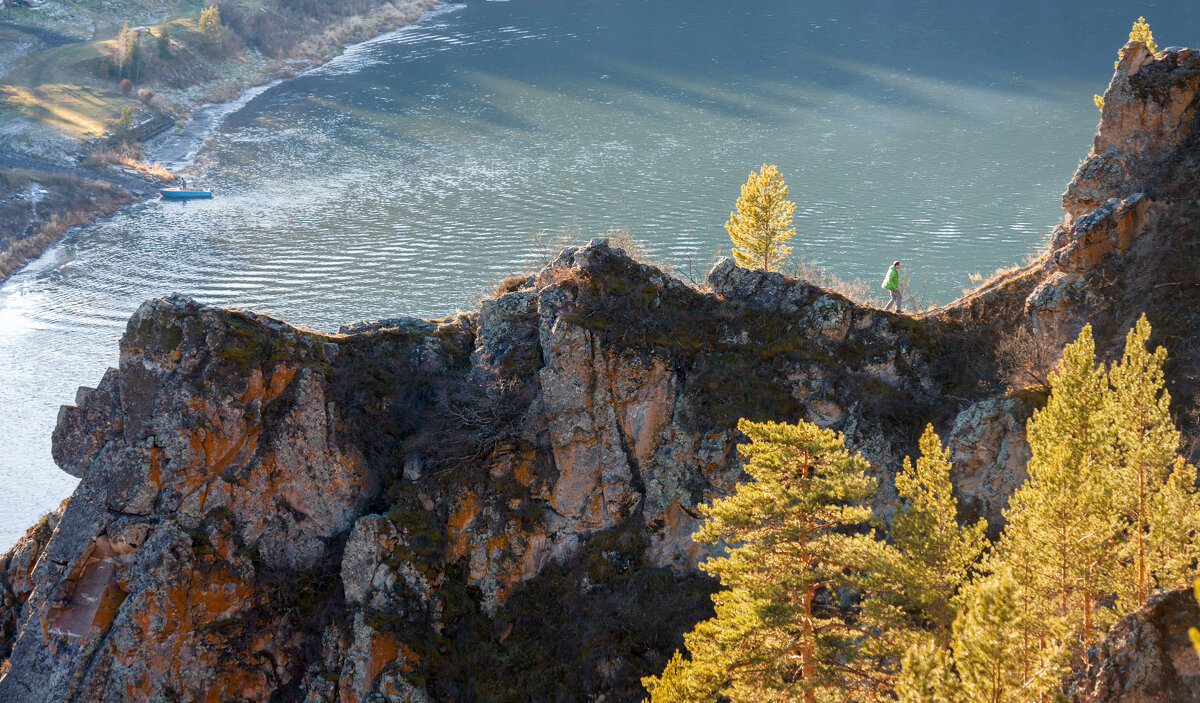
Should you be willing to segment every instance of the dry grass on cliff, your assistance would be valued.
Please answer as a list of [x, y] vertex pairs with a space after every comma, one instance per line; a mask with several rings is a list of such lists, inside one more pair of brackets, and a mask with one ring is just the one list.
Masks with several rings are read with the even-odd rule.
[[1041, 263], [1049, 256], [1055, 232], [1058, 227], [1066, 226], [1067, 218], [1065, 214], [1062, 220], [1055, 228], [1042, 232], [1040, 243], [1036, 248], [1025, 255], [1020, 262], [1001, 266], [997, 268], [990, 274], [986, 276], [979, 272], [969, 273], [968, 277], [971, 287], [961, 289], [964, 297], [972, 296], [1006, 282], [1016, 274]]
[[[589, 240], [579, 229], [562, 229], [552, 235], [541, 229], [530, 234], [534, 245], [534, 251], [527, 268], [527, 273], [535, 273], [554, 261], [564, 249], [586, 245]], [[612, 227], [597, 236], [607, 240], [611, 247], [623, 250], [629, 257], [642, 264], [652, 266], [670, 275], [675, 271], [672, 263], [660, 257], [652, 246], [632, 236], [628, 227]]]
[[1002, 336], [996, 346], [996, 354], [1001, 380], [1010, 391], [1035, 390], [1049, 389], [1049, 374], [1057, 365], [1062, 353], [1061, 333], [1057, 323], [1045, 323], [1044, 329], [1035, 330], [1028, 324], [1022, 325]]
[[[788, 263], [783, 272], [787, 275], [797, 278], [817, 287], [840, 294], [860, 306], [876, 308], [882, 308], [885, 302], [884, 298], [877, 293], [877, 285], [858, 278], [850, 279], [843, 279], [819, 264], [809, 261], [806, 256], [801, 255]], [[908, 275], [902, 284], [903, 300], [902, 304], [904, 311], [917, 314], [934, 310], [937, 306], [928, 292], [923, 274], [916, 278]]]
[[878, 307], [881, 303], [872, 296], [873, 288], [866, 282], [858, 278], [850, 280], [843, 279], [817, 263], [810, 261], [803, 254], [790, 261], [785, 268], [784, 273], [818, 287], [835, 292], [860, 305]]

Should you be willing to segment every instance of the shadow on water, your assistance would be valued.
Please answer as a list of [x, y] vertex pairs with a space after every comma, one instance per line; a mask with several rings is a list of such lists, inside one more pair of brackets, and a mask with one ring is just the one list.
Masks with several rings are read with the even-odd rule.
[[[1107, 68], [1130, 22], [1126, 3], [1114, 1], [1079, 4], [1027, 0], [1007, 3], [941, 0], [900, 3], [864, 0], [832, 8], [793, 0], [759, 3], [752, 8], [738, 3], [700, 1], [681, 8], [675, 4], [620, 0], [598, 4], [563, 3], [549, 0], [516, 0], [524, 5], [519, 20], [512, 15], [511, 3], [468, 3], [476, 26], [500, 27], [521, 20], [520, 38], [500, 46], [458, 29], [453, 16], [445, 21], [450, 31], [429, 30], [406, 40], [397, 58], [405, 68], [385, 77], [370, 72], [338, 77], [343, 93], [355, 96], [353, 108], [367, 115], [413, 114], [447, 102], [458, 106], [456, 113], [487, 127], [539, 134], [538, 122], [477, 94], [481, 83], [491, 82], [545, 91], [586, 103], [616, 96], [641, 95], [734, 119], [771, 124], [785, 119], [771, 107], [785, 102], [793, 109], [820, 109], [823, 103], [801, 97], [799, 87], [825, 95], [850, 95], [871, 105], [900, 106], [970, 119], [972, 113], [913, 89], [896, 77], [928, 80], [948, 93], [957, 86], [985, 90], [1004, 98], [1020, 99], [1060, 97], [1043, 82], [1066, 77], [1080, 85], [1080, 100], [1086, 102], [1086, 90], [1102, 92], [1109, 76]], [[1200, 9], [1153, 2], [1141, 12], [1156, 12], [1163, 27], [1195, 26]], [[653, 114], [646, 104], [624, 99], [616, 107], [636, 118]], [[454, 37], [454, 61], [439, 60], [445, 51], [429, 52], [429, 44], [445, 44]], [[1064, 65], [1092, 67], [1090, 79], [1062, 69]], [[1065, 41], [1064, 36], [1084, 37], [1084, 41]]]

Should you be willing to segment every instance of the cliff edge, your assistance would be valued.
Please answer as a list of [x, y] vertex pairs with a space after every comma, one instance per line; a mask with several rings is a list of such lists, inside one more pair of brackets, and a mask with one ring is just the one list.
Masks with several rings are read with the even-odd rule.
[[639, 700], [639, 677], [659, 671], [688, 628], [711, 613], [712, 582], [696, 568], [711, 548], [691, 542], [700, 502], [728, 492], [742, 476], [735, 450], [737, 418], [808, 420], [837, 429], [870, 460], [882, 483], [875, 503], [886, 510], [894, 497], [890, 479], [928, 421], [948, 438], [965, 516], [982, 515], [998, 531], [1008, 494], [1025, 478], [1024, 416], [1039, 402], [1036, 393], [1006, 392], [1017, 333], [1032, 350], [1059, 344], [1087, 321], [1095, 326], [1101, 354], [1114, 352], [1135, 317], [1145, 310], [1171, 356], [1172, 393], [1186, 430], [1194, 435], [1200, 277], [1193, 268], [1200, 211], [1200, 55], [1182, 48], [1151, 56], [1137, 43], [1123, 48], [1094, 147], [1063, 198], [1069, 217], [1045, 256], [937, 312], [916, 318], [870, 309], [799, 280], [719, 262], [700, 291], [599, 241], [564, 251], [554, 262], [472, 312], [440, 320], [395, 319], [349, 325], [335, 334], [316, 334], [252, 312], [210, 308], [178, 295], [144, 303], [121, 341], [120, 365], [62, 409], [54, 436], [54, 459], [81, 481], [75, 495], [0, 560], [0, 698], [6, 701], [289, 700], [324, 702], [471, 700]]

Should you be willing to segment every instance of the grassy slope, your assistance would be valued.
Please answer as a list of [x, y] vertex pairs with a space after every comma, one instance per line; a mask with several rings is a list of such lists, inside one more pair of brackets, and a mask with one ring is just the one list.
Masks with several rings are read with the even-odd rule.
[[57, 0], [38, 9], [15, 8], [0, 13], [0, 20], [79, 38], [79, 42], [43, 48], [28, 55], [0, 79], [0, 121], [7, 122], [23, 116], [35, 125], [59, 131], [70, 140], [102, 136], [119, 116], [123, 106], [140, 107], [140, 103], [122, 96], [117, 82], [97, 77], [91, 66], [114, 51], [115, 37], [124, 23], [151, 25], [168, 18], [197, 17], [203, 4], [199, 1], [125, 0], [114, 2], [95, 0]]
[[[214, 48], [201, 38], [196, 23], [207, 0], [123, 0], [115, 3], [98, 0], [52, 0], [41, 8], [0, 11], [0, 20], [50, 33], [50, 40], [24, 57], [0, 57], [0, 91], [0, 131], [8, 140], [64, 138], [73, 141], [101, 136], [111, 129], [125, 105], [140, 110], [141, 102], [121, 95], [118, 81], [107, 76], [102, 66], [116, 55], [116, 38], [123, 25], [150, 28], [138, 36], [150, 66], [136, 88], [148, 88], [181, 112], [203, 103], [230, 98], [250, 84], [294, 72], [298, 62], [322, 61], [337, 53], [342, 44], [362, 40], [409, 22], [436, 5], [433, 0], [362, 0], [355, 3], [294, 6], [263, 0], [241, 0], [230, 11], [243, 17], [238, 36], [230, 28], [227, 39]], [[171, 38], [170, 58], [160, 59], [153, 45], [164, 33]], [[269, 16], [267, 26], [245, 24], [246, 17], [257, 21]], [[0, 38], [15, 34], [12, 28], [0, 28]], [[63, 44], [70, 36], [79, 40]]]

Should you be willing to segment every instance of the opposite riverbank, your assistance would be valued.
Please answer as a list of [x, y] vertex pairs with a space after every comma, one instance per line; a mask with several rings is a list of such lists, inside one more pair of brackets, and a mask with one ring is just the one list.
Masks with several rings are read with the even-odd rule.
[[147, 195], [175, 176], [149, 159], [142, 142], [176, 126], [168, 151], [179, 152], [208, 130], [184, 128], [202, 106], [231, 101], [251, 88], [296, 75], [341, 53], [344, 46], [366, 40], [408, 24], [439, 5], [438, 0], [354, 0], [335, 5], [277, 0], [207, 3], [195, 0], [135, 0], [117, 9], [96, 0], [58, 0], [33, 8], [5, 8], [0, 16], [0, 141], [0, 282], [62, 238], [71, 227], [87, 224]]

